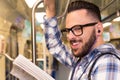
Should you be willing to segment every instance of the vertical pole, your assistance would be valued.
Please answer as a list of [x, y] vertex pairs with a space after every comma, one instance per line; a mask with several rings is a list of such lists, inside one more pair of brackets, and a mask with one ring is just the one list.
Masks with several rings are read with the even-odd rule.
[[43, 2], [43, 0], [37, 0], [33, 6], [32, 11], [32, 26], [31, 30], [32, 34], [31, 39], [32, 37], [31, 41], [32, 39], [32, 61], [35, 65], [36, 63], [36, 34], [35, 21], [35, 10], [39, 4]]

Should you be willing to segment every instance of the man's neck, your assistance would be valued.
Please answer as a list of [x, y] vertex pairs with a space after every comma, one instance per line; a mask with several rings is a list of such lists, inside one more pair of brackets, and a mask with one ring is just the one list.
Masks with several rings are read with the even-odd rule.
[[95, 44], [93, 46], [92, 50], [96, 48], [105, 43], [103, 39], [104, 38], [100, 36], [100, 37], [97, 38]]

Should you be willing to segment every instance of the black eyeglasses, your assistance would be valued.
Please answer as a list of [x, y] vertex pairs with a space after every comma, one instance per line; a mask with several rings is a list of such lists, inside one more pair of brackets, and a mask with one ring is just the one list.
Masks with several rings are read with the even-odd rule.
[[88, 27], [93, 26], [97, 24], [97, 22], [93, 22], [95, 23], [90, 23], [82, 25], [74, 25], [74, 26], [70, 28], [66, 28], [61, 30], [62, 34], [66, 36], [70, 31], [76, 36], [79, 36], [83, 34], [83, 27]]

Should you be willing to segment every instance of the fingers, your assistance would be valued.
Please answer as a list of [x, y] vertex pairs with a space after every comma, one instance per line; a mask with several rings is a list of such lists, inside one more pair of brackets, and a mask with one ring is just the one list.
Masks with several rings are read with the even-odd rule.
[[46, 9], [46, 15], [49, 19], [50, 18], [55, 16], [55, 0], [44, 0], [44, 4]]
[[50, 6], [55, 4], [55, 0], [43, 0], [44, 2], [45, 7], [46, 6]]

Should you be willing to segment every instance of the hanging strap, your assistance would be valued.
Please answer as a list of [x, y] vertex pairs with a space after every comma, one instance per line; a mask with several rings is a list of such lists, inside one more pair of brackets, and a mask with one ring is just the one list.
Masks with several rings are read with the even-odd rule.
[[73, 76], [74, 76], [75, 69], [77, 66], [80, 60], [79, 58], [77, 62], [78, 63], [76, 63], [71, 75], [70, 80], [73, 80]]
[[91, 80], [91, 73], [93, 69], [93, 68], [95, 65], [98, 59], [103, 56], [108, 54], [113, 55], [120, 60], [120, 57], [116, 54], [112, 52], [106, 52], [108, 53], [103, 53], [97, 56], [97, 57], [94, 61], [90, 69], [88, 76], [88, 80]]

